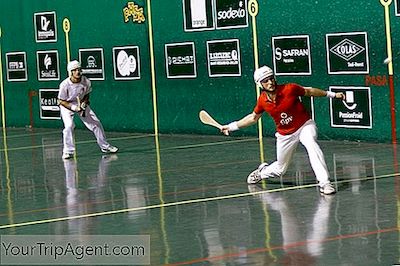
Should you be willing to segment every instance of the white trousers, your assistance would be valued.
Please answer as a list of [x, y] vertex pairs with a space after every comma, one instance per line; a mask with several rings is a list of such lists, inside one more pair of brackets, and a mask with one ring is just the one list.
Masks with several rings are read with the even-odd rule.
[[[76, 113], [60, 105], [60, 111], [62, 120], [64, 124], [63, 135], [63, 153], [75, 153], [75, 146], [73, 132], [74, 132], [75, 124], [73, 118]], [[106, 149], [111, 145], [107, 141], [103, 127], [100, 121], [97, 117], [95, 113], [91, 110], [90, 106], [86, 106], [86, 117], [78, 116], [81, 120], [88, 129], [93, 132], [96, 138], [98, 144], [101, 149]]]
[[323, 186], [329, 182], [329, 174], [324, 157], [323, 153], [317, 142], [317, 128], [315, 122], [310, 119], [300, 128], [295, 132], [289, 135], [282, 135], [276, 132], [277, 144], [277, 160], [271, 164], [263, 168], [260, 173], [262, 178], [281, 177], [286, 172], [294, 152], [299, 142], [306, 148], [312, 168], [320, 185], [318, 186]]

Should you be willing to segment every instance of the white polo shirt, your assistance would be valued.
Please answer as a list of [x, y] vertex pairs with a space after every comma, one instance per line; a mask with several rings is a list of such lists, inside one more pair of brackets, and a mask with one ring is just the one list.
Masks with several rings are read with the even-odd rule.
[[60, 83], [58, 97], [61, 100], [67, 101], [73, 104], [77, 104], [77, 98], [78, 96], [80, 100], [82, 100], [84, 96], [88, 94], [92, 91], [91, 82], [89, 79], [82, 75], [80, 83], [73, 83], [69, 77], [64, 80]]

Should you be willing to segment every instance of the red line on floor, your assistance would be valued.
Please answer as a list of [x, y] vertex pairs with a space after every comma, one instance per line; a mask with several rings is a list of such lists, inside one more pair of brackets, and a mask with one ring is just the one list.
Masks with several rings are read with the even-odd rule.
[[275, 250], [280, 250], [293, 248], [301, 246], [304, 246], [309, 243], [318, 242], [322, 243], [327, 242], [346, 239], [353, 238], [362, 237], [371, 235], [375, 235], [381, 233], [387, 233], [395, 231], [399, 231], [400, 227], [394, 227], [392, 228], [383, 229], [372, 231], [352, 234], [335, 236], [336, 237], [330, 237], [322, 240], [316, 241], [311, 240], [309, 241], [303, 241], [291, 243], [287, 245], [276, 246], [269, 248], [260, 248], [248, 250], [242, 252], [234, 253], [230, 253], [218, 256], [201, 258], [170, 264], [166, 264], [165, 266], [169, 266], [188, 265], [208, 261], [216, 261], [246, 255], [253, 254]]

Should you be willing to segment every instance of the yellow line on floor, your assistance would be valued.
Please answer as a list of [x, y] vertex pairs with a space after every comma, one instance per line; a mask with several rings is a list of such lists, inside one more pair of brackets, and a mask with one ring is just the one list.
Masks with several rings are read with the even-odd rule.
[[[198, 203], [215, 201], [219, 200], [232, 199], [265, 193], [273, 193], [292, 190], [316, 187], [318, 184], [307, 184], [309, 185], [304, 185], [282, 188], [273, 189], [254, 192], [250, 192], [221, 196], [206, 198], [202, 198], [183, 201], [161, 204], [132, 208], [109, 211], [72, 216], [40, 220], [18, 223], [5, 225], [1, 225], [0, 229], [14, 228], [17, 227], [33, 225], [49, 223], [72, 220], [77, 219], [93, 217], [130, 212], [140, 211], [145, 210], [155, 209], [163, 207], [168, 207], [181, 205]], [[368, 180], [386, 178], [400, 175], [400, 173], [394, 173], [373, 177], [369, 177], [354, 179], [340, 181], [335, 183], [347, 183], [357, 181], [364, 181]]]
[[[182, 149], [199, 147], [210, 146], [226, 144], [235, 143], [245, 142], [249, 142], [257, 140], [258, 139], [252, 138], [248, 138], [250, 139], [245, 139], [233, 140], [225, 141], [211, 142], [198, 144], [184, 145], [180, 146], [176, 146], [160, 149], [161, 150], [171, 150]], [[60, 139], [60, 143], [51, 144], [45, 145], [23, 146], [23, 147], [8, 148], [8, 151], [26, 150], [47, 147], [51, 147], [58, 146], [62, 145]], [[149, 135], [131, 136], [119, 137], [109, 138], [107, 139], [112, 141], [114, 140], [135, 139], [141, 138], [152, 137], [155, 135], [153, 134], [147, 134]], [[97, 141], [95, 140], [89, 140], [85, 141], [79, 141], [75, 143], [77, 144], [81, 144], [94, 143]], [[0, 149], [0, 152], [5, 150], [4, 149]]]

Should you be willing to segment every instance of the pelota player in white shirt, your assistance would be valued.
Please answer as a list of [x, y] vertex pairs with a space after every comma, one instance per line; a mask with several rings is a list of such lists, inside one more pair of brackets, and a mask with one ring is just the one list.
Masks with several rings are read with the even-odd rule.
[[62, 81], [59, 87], [59, 92], [58, 96], [60, 107], [61, 116], [64, 124], [63, 135], [63, 152], [62, 159], [68, 159], [73, 158], [75, 151], [75, 146], [73, 136], [75, 125], [73, 119], [75, 114], [79, 114], [79, 117], [87, 128], [94, 133], [98, 144], [102, 152], [107, 153], [116, 153], [119, 148], [110, 145], [107, 141], [103, 127], [100, 121], [94, 112], [90, 107], [89, 102], [89, 95], [92, 91], [91, 82], [89, 79], [82, 75], [80, 62], [74, 60], [69, 62], [67, 68], [69, 77]]

